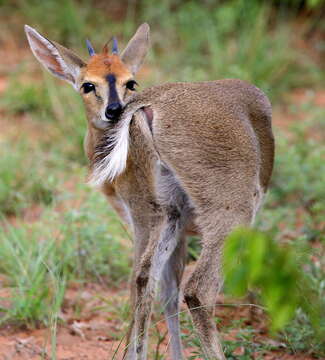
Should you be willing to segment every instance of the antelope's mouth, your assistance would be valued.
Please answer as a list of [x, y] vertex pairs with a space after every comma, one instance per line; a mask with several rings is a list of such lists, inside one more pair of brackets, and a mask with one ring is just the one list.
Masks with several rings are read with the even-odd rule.
[[117, 124], [120, 118], [120, 116], [122, 112], [122, 109], [121, 112], [118, 116], [112, 116], [111, 118], [105, 117], [106, 118], [98, 117], [92, 120], [92, 123], [95, 128], [99, 130], [105, 130], [114, 125]]

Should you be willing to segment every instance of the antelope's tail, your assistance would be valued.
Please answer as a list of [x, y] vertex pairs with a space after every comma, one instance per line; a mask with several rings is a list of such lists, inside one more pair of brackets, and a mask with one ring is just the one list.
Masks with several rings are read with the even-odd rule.
[[125, 107], [120, 119], [113, 129], [109, 129], [109, 137], [106, 137], [107, 142], [95, 153], [95, 158], [100, 159], [94, 163], [90, 176], [89, 184], [94, 187], [100, 187], [106, 182], [111, 182], [125, 170], [127, 162], [129, 147], [129, 130], [131, 121], [135, 112], [143, 107], [148, 106], [148, 104], [140, 101], [131, 101]]

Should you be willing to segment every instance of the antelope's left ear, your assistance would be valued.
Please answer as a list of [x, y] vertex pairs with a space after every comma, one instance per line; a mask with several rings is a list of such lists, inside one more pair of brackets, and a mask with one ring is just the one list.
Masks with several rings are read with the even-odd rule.
[[29, 44], [34, 55], [46, 69], [56, 76], [70, 83], [77, 89], [77, 81], [81, 68], [87, 64], [70, 50], [55, 42], [49, 40], [43, 36], [34, 29], [27, 25], [25, 25], [25, 30]]
[[149, 47], [149, 35], [150, 29], [148, 23], [143, 23], [137, 30], [134, 35], [128, 43], [121, 55], [121, 59], [125, 65], [129, 68], [133, 75], [138, 71], [143, 62]]

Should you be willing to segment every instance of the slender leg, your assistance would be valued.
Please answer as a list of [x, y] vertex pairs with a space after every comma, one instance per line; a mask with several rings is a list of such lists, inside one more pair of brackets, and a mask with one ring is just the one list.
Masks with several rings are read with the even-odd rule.
[[216, 360], [225, 360], [225, 358], [213, 318], [213, 310], [215, 303], [216, 296], [222, 285], [222, 281], [220, 273], [222, 249], [225, 237], [238, 225], [246, 225], [250, 223], [251, 216], [247, 214], [243, 215], [237, 212], [232, 214], [228, 213], [226, 218], [224, 212], [222, 215], [214, 214], [210, 209], [210, 213], [204, 218], [213, 217], [218, 220], [218, 225], [214, 228], [208, 228], [202, 234], [202, 239], [203, 247], [199, 258], [195, 268], [185, 286], [184, 293], [184, 297], [191, 313], [193, 321], [198, 333], [205, 356], [209, 359]]
[[132, 318], [126, 336], [126, 346], [123, 358], [130, 360], [136, 358], [132, 354], [136, 353], [134, 348], [135, 344], [133, 340], [134, 338], [134, 316], [136, 309], [136, 281], [137, 275], [142, 257], [148, 247], [150, 236], [150, 231], [146, 225], [139, 223], [135, 223], [134, 230], [134, 253], [133, 266], [131, 278], [130, 283], [130, 302], [132, 314]]
[[166, 320], [170, 337], [171, 337], [170, 346], [171, 355], [173, 360], [180, 360], [183, 358], [182, 353], [182, 347], [180, 335], [179, 318], [179, 288], [182, 277], [185, 264], [186, 254], [186, 241], [185, 236], [181, 236], [178, 244], [170, 258], [167, 262], [162, 273], [160, 289], [160, 296], [162, 304], [164, 308], [164, 313]]
[[212, 254], [212, 249], [203, 249], [195, 269], [185, 287], [184, 292], [184, 297], [191, 314], [195, 327], [198, 333], [205, 356], [209, 359], [218, 360], [223, 360], [225, 359], [215, 324], [212, 319], [213, 307], [216, 295], [221, 282], [218, 275], [219, 265], [219, 249], [215, 248]]
[[180, 214], [175, 207], [167, 209], [167, 215], [161, 230], [158, 242], [151, 238], [150, 243], [142, 259], [136, 280], [136, 300], [134, 320], [131, 343], [135, 343], [128, 350], [127, 359], [138, 360], [146, 360], [148, 329], [152, 307], [152, 303], [155, 295], [157, 284], [161, 277], [164, 267], [177, 246], [177, 241], [180, 235], [182, 227], [182, 223]]

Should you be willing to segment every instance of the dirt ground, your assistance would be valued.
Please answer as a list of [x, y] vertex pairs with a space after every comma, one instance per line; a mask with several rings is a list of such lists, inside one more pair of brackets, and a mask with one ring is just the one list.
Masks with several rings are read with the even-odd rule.
[[[110, 303], [114, 304], [127, 301], [127, 283], [119, 289], [114, 290], [105, 288], [97, 284], [87, 284], [81, 291], [77, 285], [72, 284], [66, 293], [61, 316], [62, 324], [58, 325], [56, 355], [58, 360], [87, 360], [122, 359], [125, 343], [116, 337], [116, 333], [126, 333], [125, 324], [112, 312], [107, 311], [107, 302], [103, 299], [109, 299]], [[0, 360], [32, 360], [51, 359], [51, 330], [47, 328], [33, 329], [26, 329], [8, 325], [0, 330]], [[245, 325], [253, 326], [256, 333], [254, 341], [258, 343], [268, 344], [277, 349], [263, 354], [263, 360], [311, 360], [315, 358], [304, 354], [297, 354], [289, 355], [285, 344], [276, 341], [269, 337], [266, 325], [266, 320], [261, 310], [243, 306], [228, 307], [229, 302], [219, 295], [215, 313], [222, 321], [224, 326], [232, 320], [245, 318]], [[167, 336], [159, 345], [159, 353], [164, 355], [164, 359], [171, 360], [168, 354], [168, 346], [169, 340]], [[158, 324], [154, 327], [162, 336], [166, 331], [166, 327], [162, 319], [154, 316], [152, 322]], [[234, 340], [238, 331], [235, 327], [231, 331], [222, 335], [223, 340]], [[233, 355], [244, 355], [244, 347], [240, 346], [233, 351]], [[186, 348], [185, 357], [191, 356], [191, 348]], [[261, 359], [261, 354], [257, 352], [253, 359]], [[155, 350], [157, 345], [151, 343], [151, 349]], [[181, 311], [186, 311], [186, 306], [182, 304]], [[2, 290], [0, 297], [4, 296], [6, 291]], [[80, 309], [76, 316], [76, 308]]]

